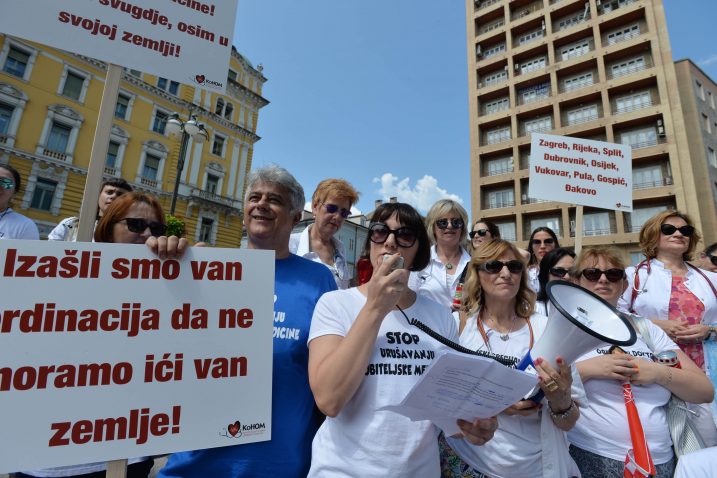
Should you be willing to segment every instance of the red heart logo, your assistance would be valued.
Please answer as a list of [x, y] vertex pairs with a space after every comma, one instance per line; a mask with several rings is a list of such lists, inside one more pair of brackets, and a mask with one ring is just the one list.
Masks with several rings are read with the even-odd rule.
[[240, 423], [241, 422], [237, 421], [233, 424], [229, 424], [228, 427], [228, 431], [232, 436], [236, 436], [239, 431], [240, 427]]
[[201, 84], [204, 83], [205, 79], [205, 76], [203, 75], [196, 75], [195, 78], [197, 82], [197, 83]]

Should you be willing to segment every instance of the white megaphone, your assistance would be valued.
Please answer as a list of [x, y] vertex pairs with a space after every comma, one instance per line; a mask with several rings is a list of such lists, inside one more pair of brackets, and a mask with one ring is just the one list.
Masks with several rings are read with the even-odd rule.
[[[572, 365], [579, 357], [605, 343], [621, 346], [629, 346], [634, 344], [636, 340], [635, 330], [625, 317], [612, 306], [599, 296], [573, 283], [558, 280], [547, 283], [547, 295], [551, 305], [548, 323], [542, 335], [517, 366], [518, 370], [523, 370], [537, 374], [534, 368], [534, 360], [540, 357], [546, 360], [557, 370], [556, 358], [560, 356], [568, 364]], [[535, 401], [542, 399], [542, 392], [536, 395], [537, 387], [528, 396]]]

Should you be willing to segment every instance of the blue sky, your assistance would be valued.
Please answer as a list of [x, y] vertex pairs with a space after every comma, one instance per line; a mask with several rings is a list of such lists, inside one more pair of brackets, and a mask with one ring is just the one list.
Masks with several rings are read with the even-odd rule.
[[[263, 139], [255, 145], [253, 168], [273, 162], [289, 169], [303, 185], [309, 198], [318, 182], [329, 177], [344, 177], [362, 193], [357, 207], [365, 213], [373, 209], [374, 200], [395, 196], [425, 212], [435, 200], [445, 196], [460, 200], [469, 208], [470, 198], [467, 69], [465, 6], [464, 0], [239, 0], [234, 45], [255, 65], [262, 63], [267, 82], [262, 93], [271, 103], [260, 111], [258, 133]], [[664, 0], [674, 60], [690, 57], [710, 76], [717, 80], [717, 38], [714, 21], [717, 17], [717, 0]]]

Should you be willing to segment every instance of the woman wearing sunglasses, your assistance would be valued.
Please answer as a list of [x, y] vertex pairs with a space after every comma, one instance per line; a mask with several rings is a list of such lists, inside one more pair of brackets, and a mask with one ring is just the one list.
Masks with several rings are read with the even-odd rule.
[[18, 171], [12, 166], [8, 164], [6, 165], [0, 165], [0, 240], [7, 239], [24, 239], [39, 240], [39, 232], [37, 227], [33, 221], [25, 216], [14, 211], [10, 206], [13, 197], [19, 192], [21, 184], [21, 177]]
[[289, 246], [290, 252], [313, 261], [324, 264], [332, 273], [339, 289], [347, 289], [351, 279], [343, 244], [336, 236], [351, 213], [351, 208], [357, 201], [360, 196], [350, 183], [342, 179], [327, 179], [320, 182], [313, 194], [312, 201], [312, 212], [315, 220], [301, 232], [291, 234]]
[[568, 249], [564, 248], [557, 248], [547, 253], [540, 262], [540, 266], [538, 278], [539, 282], [539, 290], [537, 294], [536, 308], [539, 313], [548, 316], [551, 305], [548, 299], [546, 289], [547, 283], [556, 280], [568, 280], [568, 271], [572, 268], [574, 263], [575, 253]]
[[[381, 410], [384, 406], [398, 404], [418, 380], [424, 367], [448, 348], [407, 322], [414, 317], [448, 339], [457, 340], [456, 326], [448, 308], [416, 293], [407, 286], [409, 271], [424, 269], [430, 259], [430, 242], [420, 214], [412, 206], [402, 203], [385, 203], [374, 211], [365, 247], [373, 269], [370, 280], [358, 287], [325, 293], [314, 310], [309, 337], [309, 380], [317, 405], [328, 417], [321, 426], [313, 441], [310, 477], [337, 476], [384, 476], [414, 478], [439, 475], [439, 467], [436, 426], [427, 421], [413, 421], [394, 412]], [[479, 445], [490, 439], [497, 425], [494, 419], [458, 423], [468, 440]]]
[[[538, 478], [569, 477], [580, 475], [568, 452], [568, 444], [564, 432], [574, 425], [580, 414], [576, 401], [583, 397], [579, 378], [573, 387], [573, 370], [558, 357], [559, 366], [557, 370], [539, 357], [536, 368], [545, 398], [539, 405], [531, 400], [521, 400], [498, 415], [499, 427], [491, 441], [480, 447], [449, 437], [440, 438], [442, 477]], [[464, 290], [464, 304], [460, 314], [460, 343], [467, 348], [484, 351], [517, 364], [540, 338], [547, 324], [547, 317], [534, 313], [535, 294], [528, 286], [526, 269], [519, 250], [509, 242], [499, 239], [484, 244], [474, 252]]]
[[[636, 327], [639, 335], [635, 344], [623, 349], [624, 354], [613, 354], [607, 343], [579, 358], [576, 364], [584, 385], [587, 397], [587, 406], [581, 410], [581, 418], [568, 434], [571, 454], [580, 468], [583, 478], [623, 478], [626, 456], [632, 445], [622, 385], [625, 381], [631, 382], [634, 399], [651, 456], [657, 468], [657, 478], [673, 477], [675, 461], [665, 409], [672, 393], [685, 400], [700, 401], [711, 399], [712, 388], [705, 375], [685, 353], [658, 327], [650, 321], [630, 316], [629, 321], [642, 320], [650, 336], [647, 340], [639, 333], [642, 328]], [[629, 289], [625, 272], [625, 264], [619, 251], [610, 247], [584, 249], [577, 261], [572, 272], [574, 280], [582, 287], [596, 294], [615, 307], [622, 292]], [[682, 368], [667, 367], [652, 360], [652, 355], [665, 351], [676, 351]]]
[[427, 297], [447, 307], [451, 307], [462, 272], [470, 259], [470, 255], [464, 246], [467, 238], [466, 226], [467, 220], [467, 213], [463, 207], [455, 201], [448, 199], [444, 199], [436, 202], [431, 208], [426, 217], [426, 227], [430, 241], [433, 245], [430, 250], [430, 260], [424, 269], [411, 274], [409, 282], [409, 287], [418, 293]]
[[557, 236], [551, 228], [542, 226], [535, 229], [532, 233], [528, 242], [529, 263], [528, 264], [529, 268], [528, 273], [530, 287], [537, 293], [539, 290], [539, 281], [538, 277], [540, 268], [540, 263], [545, 255], [556, 248], [560, 247]]
[[[717, 364], [706, 364], [702, 342], [716, 339], [717, 332], [717, 274], [696, 268], [686, 261], [691, 260], [701, 238], [689, 216], [674, 210], [661, 212], [644, 222], [639, 235], [640, 246], [646, 258], [637, 266], [626, 270], [628, 285], [619, 303], [621, 308], [650, 319], [664, 331], [702, 370], [717, 367]], [[693, 420], [708, 447], [717, 445], [717, 429], [709, 405], [689, 405], [699, 416]]]
[[500, 231], [496, 224], [491, 221], [484, 219], [480, 219], [474, 223], [472, 230], [469, 234], [472, 250], [476, 249], [483, 243], [495, 239], [500, 239]]

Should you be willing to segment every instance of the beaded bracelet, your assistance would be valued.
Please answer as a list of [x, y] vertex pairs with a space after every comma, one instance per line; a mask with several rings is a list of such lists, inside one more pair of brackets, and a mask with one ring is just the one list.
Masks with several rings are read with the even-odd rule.
[[550, 403], [548, 403], [550, 410], [550, 415], [552, 419], [566, 419], [572, 412], [576, 406], [576, 402], [573, 400], [571, 400], [570, 406], [564, 410], [557, 412], [550, 407]]

